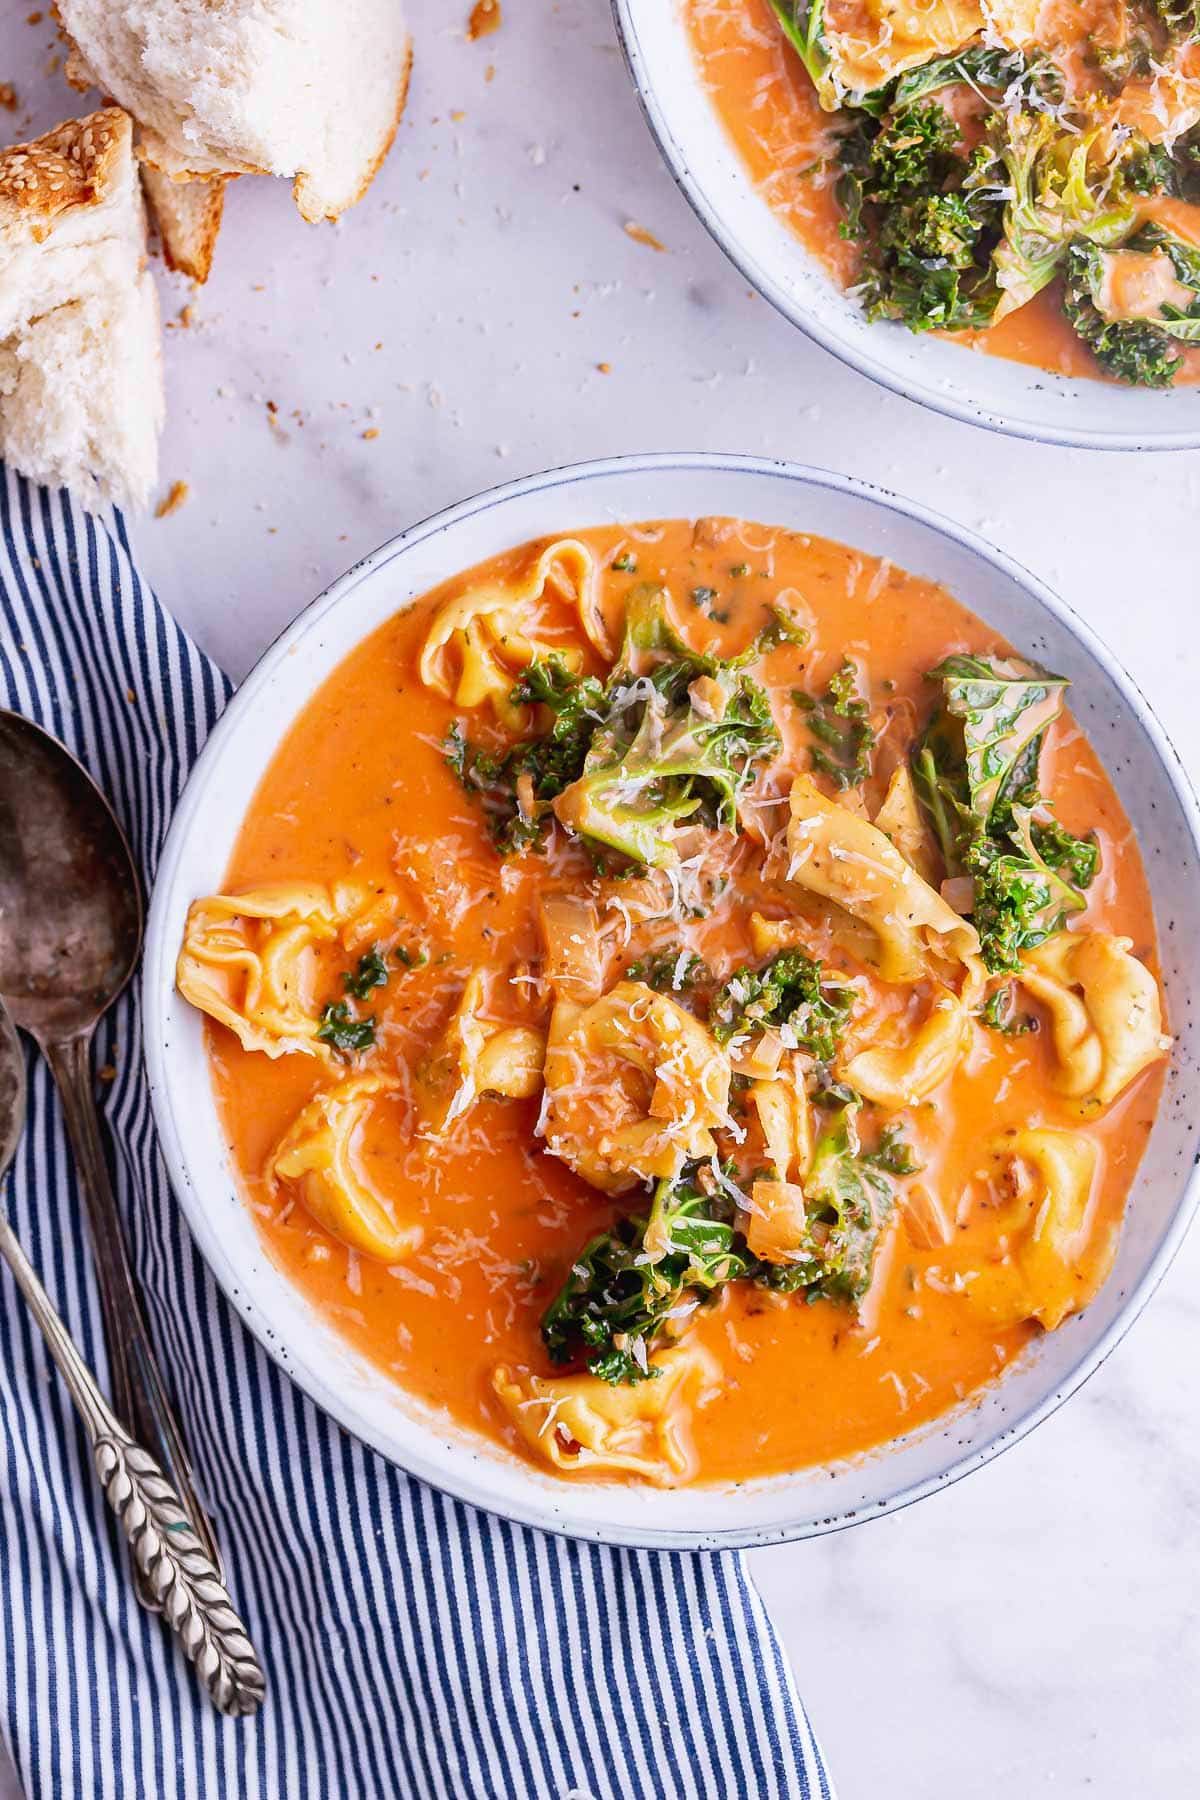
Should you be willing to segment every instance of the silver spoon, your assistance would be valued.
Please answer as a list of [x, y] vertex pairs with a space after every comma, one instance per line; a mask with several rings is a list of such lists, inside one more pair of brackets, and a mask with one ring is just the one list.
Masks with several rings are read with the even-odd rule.
[[[104, 796], [86, 771], [60, 742], [18, 714], [0, 710], [0, 993], [17, 1025], [30, 1033], [47, 1059], [60, 1093], [86, 1199], [109, 1354], [114, 1409], [165, 1468], [197, 1536], [218, 1572], [222, 1565], [212, 1527], [194, 1488], [183, 1438], [151, 1346], [109, 1178], [92, 1089], [90, 1048], [98, 1021], [126, 986], [139, 957], [143, 925], [140, 887], [128, 845]], [[151, 1591], [139, 1577], [139, 1598], [152, 1609], [156, 1603]]]
[[[95, 1466], [106, 1498], [130, 1546], [135, 1565], [218, 1709], [237, 1716], [259, 1709], [265, 1694], [265, 1678], [215, 1565], [192, 1529], [174, 1490], [152, 1457], [127, 1433], [110, 1408], [37, 1277], [5, 1215], [0, 1210], [0, 1250], [36, 1320], [88, 1434]], [[16, 1030], [0, 1001], [0, 1188], [14, 1155], [24, 1124], [26, 1104], [24, 1062]]]

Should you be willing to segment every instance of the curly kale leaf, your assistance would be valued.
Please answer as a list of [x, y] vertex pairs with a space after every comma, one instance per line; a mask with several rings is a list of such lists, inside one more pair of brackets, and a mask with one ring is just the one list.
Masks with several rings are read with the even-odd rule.
[[1063, 307], [1070, 324], [1107, 373], [1128, 384], [1159, 388], [1171, 386], [1182, 364], [1177, 343], [1200, 343], [1200, 250], [1151, 221], [1130, 238], [1118, 252], [1127, 271], [1130, 257], [1144, 258], [1148, 279], [1161, 279], [1165, 271], [1179, 297], [1162, 301], [1153, 316], [1120, 316], [1111, 276], [1117, 266], [1111, 254], [1091, 244], [1073, 244], [1067, 256]]
[[968, 849], [964, 864], [975, 880], [972, 918], [979, 935], [985, 965], [994, 973], [1018, 970], [1022, 951], [1038, 946], [1064, 926], [1069, 916], [1085, 908], [1085, 897], [1053, 868], [1040, 853], [1033, 838], [1031, 817], [1028, 808], [1012, 807], [1012, 830], [1007, 843], [982, 835]]
[[870, 722], [870, 703], [858, 690], [859, 672], [847, 658], [832, 677], [825, 695], [818, 699], [799, 689], [793, 691], [793, 702], [808, 714], [807, 725], [813, 743], [810, 749], [811, 765], [831, 779], [840, 791], [861, 785], [871, 773], [871, 754], [876, 742], [876, 734]]
[[929, 98], [901, 107], [877, 123], [863, 115], [842, 140], [838, 152], [842, 171], [836, 191], [844, 212], [842, 234], [861, 243], [861, 264], [857, 291], [870, 318], [899, 320], [914, 330], [953, 330], [986, 324], [994, 308], [996, 294], [990, 271], [991, 251], [998, 240], [1001, 206], [998, 187], [988, 179], [989, 154], [961, 155], [959, 127], [938, 101]]
[[839, 95], [831, 74], [831, 62], [825, 28], [825, 0], [769, 0], [788, 41], [799, 57], [826, 109], [834, 110], [839, 103]]
[[900, 76], [888, 92], [888, 104], [895, 112], [949, 86], [962, 85], [989, 95], [1002, 96], [1009, 107], [1032, 96], [1052, 105], [1062, 101], [1064, 90], [1063, 74], [1050, 57], [1040, 52], [1030, 54], [977, 43], [953, 55], [937, 58]]
[[780, 951], [757, 972], [746, 966], [735, 971], [713, 995], [709, 1010], [709, 1026], [717, 1042], [723, 1045], [738, 1037], [776, 1027], [787, 1047], [803, 1049], [824, 1063], [832, 1061], [853, 1007], [853, 989], [822, 980], [822, 964], [799, 948]]
[[1062, 709], [1067, 681], [1022, 660], [955, 655], [928, 673], [942, 685], [943, 701], [913, 755], [914, 786], [939, 842], [949, 875], [970, 874], [974, 887], [971, 917], [978, 932], [985, 964], [994, 972], [1016, 969], [1022, 951], [1042, 943], [1086, 904], [1083, 892], [1095, 876], [1100, 852], [1094, 839], [1074, 837], [1047, 811], [1039, 790], [1039, 763], [1045, 732]]
[[[546, 1349], [555, 1364], [584, 1360], [591, 1372], [614, 1384], [642, 1380], [648, 1375], [647, 1352], [661, 1335], [729, 1281], [748, 1274], [752, 1262], [733, 1227], [731, 1202], [722, 1194], [707, 1196], [689, 1180], [659, 1182], [650, 1213], [625, 1217], [587, 1243], [573, 1264], [562, 1287], [542, 1317], [541, 1330]], [[648, 1231], [657, 1251], [646, 1251]]]
[[883, 1170], [861, 1155], [854, 1119], [859, 1102], [844, 1103], [818, 1143], [805, 1189], [808, 1212], [805, 1241], [787, 1265], [762, 1262], [748, 1248], [733, 1198], [725, 1187], [706, 1195], [697, 1184], [695, 1167], [676, 1180], [658, 1183], [650, 1212], [624, 1217], [585, 1245], [540, 1323], [543, 1341], [553, 1363], [584, 1363], [591, 1373], [615, 1385], [654, 1377], [649, 1357], [660, 1342], [681, 1334], [695, 1309], [712, 1301], [729, 1282], [747, 1280], [771, 1289], [853, 1304], [866, 1292], [881, 1230], [892, 1208], [892, 1186]]
[[1036, 782], [1037, 755], [1046, 728], [1061, 712], [1068, 681], [1018, 658], [992, 659], [971, 655], [951, 655], [926, 675], [928, 680], [942, 683], [944, 710], [961, 728], [962, 748], [972, 820], [979, 830], [990, 831], [1003, 822], [1004, 808]]
[[775, 756], [781, 745], [766, 693], [740, 663], [689, 651], [667, 622], [662, 590], [630, 605], [623, 655], [605, 690], [605, 716], [592, 735], [581, 775], [558, 797], [554, 809], [559, 820], [575, 833], [646, 866], [670, 868], [680, 861], [674, 838], [677, 828], [687, 822], [729, 832], [738, 829], [738, 797], [760, 768]]
[[353, 1012], [345, 1000], [326, 1004], [322, 1010], [316, 1035], [319, 1040], [331, 1046], [339, 1055], [346, 1056], [364, 1052], [375, 1045], [376, 1020], [373, 1015], [360, 1016]]
[[811, 1293], [851, 1304], [861, 1299], [870, 1285], [876, 1247], [893, 1202], [893, 1189], [881, 1167], [861, 1154], [856, 1119], [859, 1104], [856, 1099], [837, 1108], [818, 1140], [804, 1184], [807, 1242], [795, 1263]]
[[1138, 206], [1128, 175], [1127, 151], [1122, 147], [1114, 152], [1111, 135], [1098, 130], [1069, 131], [1043, 111], [998, 114], [992, 123], [990, 141], [1003, 172], [1006, 191], [1002, 238], [993, 258], [995, 278], [1002, 295], [994, 316], [998, 320], [1021, 307], [1049, 284], [1063, 265], [1073, 239], [1101, 246], [1121, 242], [1135, 228]]
[[[740, 656], [728, 659], [690, 649], [670, 624], [663, 588], [642, 583], [630, 594], [621, 656], [606, 682], [574, 673], [559, 656], [532, 661], [510, 692], [513, 704], [531, 708], [541, 731], [501, 751], [470, 742], [455, 723], [443, 746], [447, 763], [485, 811], [498, 847], [506, 853], [538, 846], [553, 814], [573, 832], [642, 864], [669, 868], [679, 861], [672, 834], [685, 821], [715, 829], [737, 830], [737, 797], [781, 746], [765, 690], [746, 671], [765, 647], [759, 638]], [[777, 641], [791, 621], [776, 620], [770, 642]]]

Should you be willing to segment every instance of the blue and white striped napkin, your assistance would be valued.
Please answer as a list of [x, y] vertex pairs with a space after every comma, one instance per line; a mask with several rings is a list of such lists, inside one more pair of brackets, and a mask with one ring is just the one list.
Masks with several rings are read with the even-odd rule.
[[[158, 1347], [217, 1523], [232, 1588], [269, 1674], [269, 1702], [249, 1723], [218, 1718], [156, 1621], [136, 1601], [65, 1392], [5, 1270], [0, 1286], [0, 1722], [29, 1800], [409, 1800], [830, 1800], [831, 1787], [769, 1621], [737, 1555], [654, 1554], [596, 1547], [516, 1527], [415, 1482], [345, 1434], [284, 1377], [225, 1303], [185, 1229], [156, 1146], [141, 1063], [137, 993], [128, 994], [107, 1023], [96, 1060], [117, 1070], [103, 1092], [118, 1192]], [[0, 704], [35, 718], [78, 753], [113, 801], [148, 878], [187, 772], [231, 690], [140, 582], [120, 517], [110, 527], [0, 469]], [[91, 1365], [106, 1379], [100, 1313], [64, 1131], [44, 1067], [31, 1065], [29, 1124], [5, 1199], [13, 1223]]]

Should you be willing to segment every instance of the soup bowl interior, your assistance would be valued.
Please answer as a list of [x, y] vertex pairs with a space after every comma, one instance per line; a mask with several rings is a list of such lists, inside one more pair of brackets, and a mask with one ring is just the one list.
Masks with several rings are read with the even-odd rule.
[[[1200, 1009], [1200, 970], [1175, 922], [1195, 917], [1199, 887], [1196, 804], [1177, 760], [1139, 693], [1080, 621], [1033, 578], [963, 530], [847, 478], [751, 459], [711, 456], [627, 458], [533, 477], [473, 500], [409, 530], [357, 566], [297, 619], [252, 672], [209, 740], [185, 791], [161, 859], [149, 920], [144, 977], [145, 1049], [161, 1143], [176, 1192], [200, 1248], [241, 1317], [291, 1377], [344, 1426], [407, 1470], [472, 1502], [522, 1521], [584, 1537], [657, 1546], [713, 1547], [767, 1542], [834, 1529], [907, 1503], [987, 1460], [1045, 1416], [1095, 1368], [1162, 1276], [1194, 1206], [1195, 1095]], [[174, 967], [190, 900], [219, 889], [244, 815], [279, 744], [313, 693], [363, 637], [442, 581], [508, 547], [548, 534], [617, 521], [727, 514], [833, 538], [942, 583], [1020, 650], [1072, 678], [1073, 713], [1098, 748], [1138, 834], [1155, 903], [1169, 1018], [1177, 1039], [1164, 1098], [1129, 1205], [1115, 1269], [1091, 1308], [1034, 1344], [1000, 1382], [951, 1416], [854, 1461], [737, 1486], [661, 1490], [553, 1477], [416, 1404], [349, 1345], [272, 1264], [241, 1196], [217, 1115], [200, 1016], [175, 992]]]
[[1200, 384], [1159, 392], [1099, 381], [1070, 379], [971, 349], [948, 338], [913, 334], [897, 324], [871, 323], [764, 198], [748, 176], [707, 92], [692, 50], [680, 0], [613, 0], [619, 33], [646, 117], [677, 183], [706, 227], [748, 280], [793, 323], [850, 366], [904, 396], [965, 421], [1044, 442], [1108, 449], [1190, 448], [1200, 445]]

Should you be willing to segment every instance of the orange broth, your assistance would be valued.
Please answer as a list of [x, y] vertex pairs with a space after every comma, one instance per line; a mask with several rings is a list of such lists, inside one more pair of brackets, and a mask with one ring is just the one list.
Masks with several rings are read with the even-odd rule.
[[[686, 21], [709, 97], [756, 188], [842, 287], [856, 280], [857, 248], [838, 233], [842, 214], [835, 195], [836, 170], [826, 165], [836, 139], [838, 115], [823, 111], [799, 56], [789, 46], [768, 0], [684, 0]], [[1055, 282], [989, 329], [953, 333], [954, 342], [1069, 377], [1109, 380], [1063, 315], [1060, 283]], [[1047, 45], [1061, 60], [1068, 45], [1081, 43], [1090, 25], [1073, 0], [1047, 0], [1042, 17]], [[1196, 207], [1162, 198], [1146, 203], [1143, 217], [1157, 219], [1192, 241], [1200, 240]], [[1184, 360], [1175, 383], [1200, 380], [1200, 351], [1179, 345]], [[1111, 0], [1090, 0], [1093, 11], [1109, 12]], [[1180, 64], [1191, 73], [1195, 56], [1188, 51]]]
[[[409, 1261], [391, 1270], [347, 1251], [302, 1210], [274, 1193], [262, 1173], [270, 1150], [324, 1078], [310, 1058], [248, 1055], [225, 1028], [209, 1024], [209, 1044], [220, 1115], [264, 1244], [275, 1262], [352, 1343], [404, 1389], [471, 1428], [519, 1448], [489, 1383], [498, 1361], [549, 1374], [538, 1321], [586, 1239], [638, 1202], [601, 1195], [540, 1147], [537, 1100], [481, 1100], [440, 1142], [416, 1139], [405, 1094], [374, 1109], [361, 1148], [364, 1171], [401, 1217], [422, 1223], [425, 1241]], [[548, 1008], [521, 974], [540, 956], [536, 900], [542, 886], [587, 865], [570, 849], [500, 860], [478, 811], [446, 764], [440, 745], [459, 709], [420, 685], [415, 662], [434, 607], [480, 580], [509, 582], [525, 571], [541, 546], [523, 546], [456, 578], [376, 630], [327, 679], [285, 737], [243, 823], [226, 877], [229, 891], [283, 879], [365, 882], [405, 894], [401, 941], [428, 948], [430, 960], [371, 995], [380, 1061], [403, 1079], [436, 1040], [472, 967], [492, 970], [491, 1017], [543, 1025]], [[700, 1479], [741, 1480], [862, 1452], [943, 1413], [999, 1375], [1038, 1327], [995, 1328], [952, 1285], [988, 1236], [987, 1209], [970, 1201], [984, 1143], [1008, 1126], [1078, 1124], [1050, 1085], [1047, 1033], [1011, 1038], [978, 1028], [973, 1047], [936, 1099], [903, 1114], [907, 1133], [959, 1227], [949, 1248], [920, 1251], [891, 1229], [862, 1324], [850, 1309], [733, 1285], [693, 1329], [721, 1362], [723, 1389], [693, 1420]], [[925, 672], [951, 651], [1004, 652], [997, 635], [940, 586], [836, 543], [760, 526], [670, 523], [579, 532], [603, 568], [605, 615], [615, 622], [635, 581], [668, 583], [677, 619], [693, 644], [740, 649], [762, 624], [764, 603], [787, 591], [813, 631], [807, 648], [782, 643], [762, 666], [793, 771], [807, 765], [793, 688], [820, 692], [847, 652], [864, 668], [882, 737], [866, 799], [873, 815], [886, 776], [932, 708]], [[1104, 858], [1084, 918], [1130, 938], [1136, 954], [1154, 960], [1152, 908], [1133, 833], [1095, 753], [1066, 714], [1052, 726], [1042, 768], [1065, 826], [1098, 832]], [[731, 858], [732, 884], [706, 919], [637, 925], [609, 968], [609, 982], [653, 948], [688, 943], [721, 975], [751, 958], [745, 924], [758, 883], [753, 847]], [[1118, 1221], [1154, 1116], [1162, 1076], [1152, 1068], [1088, 1129], [1102, 1150], [1097, 1221]], [[343, 952], [322, 971], [322, 1000], [339, 994]], [[718, 624], [686, 599], [705, 586], [717, 590]], [[614, 557], [636, 553], [636, 576], [611, 571]]]

